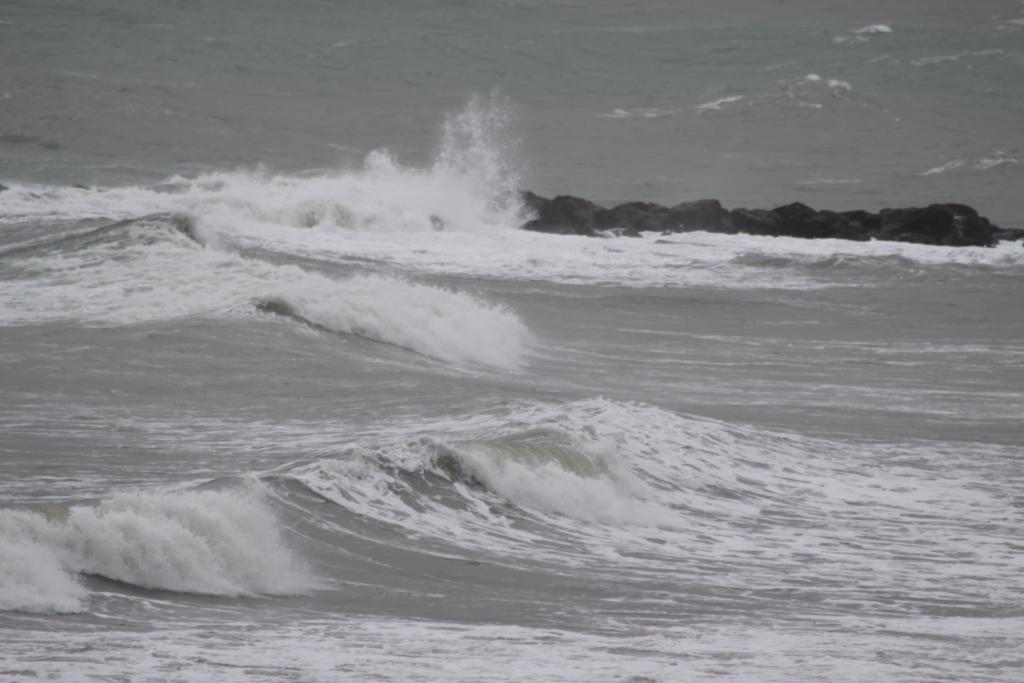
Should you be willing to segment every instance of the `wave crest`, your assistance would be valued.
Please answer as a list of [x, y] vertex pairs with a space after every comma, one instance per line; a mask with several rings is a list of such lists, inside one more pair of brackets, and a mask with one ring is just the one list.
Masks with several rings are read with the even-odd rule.
[[31, 611], [84, 611], [87, 592], [75, 577], [80, 574], [92, 574], [146, 588], [215, 595], [276, 595], [305, 593], [319, 585], [309, 569], [288, 549], [274, 514], [254, 490], [119, 494], [93, 505], [77, 505], [49, 514], [28, 510], [6, 509], [0, 513], [0, 609]]
[[299, 289], [255, 302], [258, 310], [287, 317], [317, 329], [354, 335], [404, 348], [429, 357], [450, 362], [483, 365], [508, 370], [518, 369], [522, 366], [530, 335], [527, 328], [515, 314], [502, 306], [486, 303], [468, 294], [437, 287], [407, 283], [397, 279], [374, 276], [357, 276], [326, 289], [317, 288]]

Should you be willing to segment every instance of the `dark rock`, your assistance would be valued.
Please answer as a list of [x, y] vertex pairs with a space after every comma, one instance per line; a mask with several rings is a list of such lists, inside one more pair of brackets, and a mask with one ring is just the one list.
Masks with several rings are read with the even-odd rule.
[[963, 204], [945, 203], [932, 206], [943, 209], [953, 217], [953, 227], [946, 235], [942, 243], [949, 246], [993, 246], [998, 240], [994, 233], [996, 229], [987, 218], [981, 217], [974, 208]]
[[966, 205], [953, 203], [945, 203], [933, 205], [943, 208], [955, 217], [965, 217], [978, 218], [979, 216], [978, 212], [972, 207]]
[[1024, 230], [1005, 230], [993, 225], [972, 207], [954, 203], [933, 204], [925, 207], [886, 209], [877, 214], [861, 210], [838, 212], [818, 210], [796, 201], [770, 210], [741, 208], [730, 211], [723, 208], [718, 200], [708, 199], [682, 203], [668, 208], [659, 204], [643, 202], [627, 202], [607, 210], [585, 199], [564, 195], [548, 199], [525, 190], [519, 194], [522, 205], [534, 218], [523, 225], [523, 229], [559, 234], [598, 236], [637, 236], [644, 232], [656, 231], [665, 234], [697, 230], [716, 232], [806, 238], [832, 238], [862, 241], [876, 239], [951, 246], [989, 246], [1001, 240], [1024, 239]]
[[986, 218], [979, 216], [976, 210], [969, 206], [958, 204], [935, 204], [922, 208], [895, 209], [883, 210], [880, 215], [882, 227], [877, 237], [884, 239], [948, 246], [990, 246], [998, 241], [995, 228]]
[[817, 213], [814, 209], [800, 202], [792, 202], [792, 203], [777, 207], [771, 210], [774, 213], [788, 221], [804, 221], [809, 220], [814, 217]]
[[6, 186], [2, 184], [0, 184], [0, 193], [1, 193], [10, 189]]
[[794, 202], [771, 210], [779, 219], [775, 234], [795, 237], [810, 238], [831, 237], [833, 227], [839, 215], [830, 212], [820, 214], [812, 208], [799, 202]]
[[863, 224], [873, 215], [866, 212], [849, 212], [845, 214], [825, 210], [819, 211], [799, 202], [789, 204], [772, 209], [772, 213], [779, 217], [779, 223], [774, 234], [802, 238], [811, 238], [815, 239], [832, 238], [866, 241], [875, 233]]
[[1020, 229], [1008, 229], [993, 227], [993, 239], [996, 241], [1011, 241], [1024, 240], [1024, 228]]
[[611, 209], [601, 210], [595, 216], [597, 226], [601, 229], [617, 229], [636, 234], [645, 231], [659, 231], [663, 230], [665, 216], [669, 210], [658, 204], [639, 202], [631, 202], [617, 205]]
[[855, 232], [860, 235], [865, 239], [877, 236], [881, 229], [881, 220], [879, 215], [874, 213], [862, 210], [854, 210], [839, 213], [840, 223], [847, 230]]
[[[867, 241], [877, 235], [878, 224], [877, 217], [872, 214], [867, 215], [874, 216], [875, 221], [866, 226], [862, 220], [848, 216], [847, 212], [834, 214], [834, 219], [831, 225], [831, 230], [825, 237], [858, 241]], [[832, 213], [823, 211], [820, 213], [828, 215]], [[859, 214], [868, 212], [855, 212]]]
[[717, 199], [703, 199], [695, 201], [680, 203], [668, 209], [663, 222], [662, 230], [673, 232], [678, 232], [699, 230], [716, 231], [731, 231], [732, 226], [728, 219], [729, 214]]
[[519, 196], [522, 204], [527, 213], [533, 216], [539, 215], [541, 211], [551, 200], [540, 196], [530, 191], [526, 190], [520, 192]]
[[943, 207], [935, 205], [922, 208], [885, 209], [880, 212], [881, 229], [878, 235], [879, 239], [940, 245], [954, 229], [954, 215]]
[[534, 194], [523, 202], [533, 209], [537, 217], [523, 225], [523, 229], [556, 234], [573, 234], [593, 236], [597, 227], [596, 216], [603, 209], [592, 202], [581, 198], [562, 194], [548, 201]]
[[994, 234], [994, 228], [987, 218], [976, 216], [955, 216], [954, 220], [953, 229], [942, 243], [948, 246], [993, 246], [997, 240]]
[[773, 212], [761, 209], [750, 209], [740, 208], [729, 212], [729, 218], [735, 231], [748, 234], [774, 236], [780, 234], [779, 230], [782, 223], [781, 217]]

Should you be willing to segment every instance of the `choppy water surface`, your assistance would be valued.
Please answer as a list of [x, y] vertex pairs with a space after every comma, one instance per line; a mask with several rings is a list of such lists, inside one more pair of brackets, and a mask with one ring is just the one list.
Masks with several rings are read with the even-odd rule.
[[1020, 226], [1023, 7], [1013, 2], [903, 9], [676, 5], [539, 3], [293, 6], [270, 2], [213, 8], [15, 3], [0, 6], [0, 184], [0, 555], [0, 673], [5, 680], [784, 681], [1017, 681], [1024, 656], [1024, 433], [1024, 248], [1013, 242], [990, 249], [693, 234], [597, 239], [522, 233], [516, 188], [668, 202], [705, 196], [763, 207], [796, 199], [824, 208], [872, 208], [940, 200], [969, 202], [1007, 228]]

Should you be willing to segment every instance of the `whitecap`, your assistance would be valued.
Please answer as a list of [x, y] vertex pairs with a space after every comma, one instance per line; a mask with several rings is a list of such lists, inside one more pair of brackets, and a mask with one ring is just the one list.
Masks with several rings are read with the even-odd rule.
[[729, 104], [740, 101], [744, 99], [743, 95], [725, 96], [724, 97], [698, 105], [694, 109], [700, 114], [709, 112], [722, 110], [723, 106]]
[[1004, 165], [1016, 165], [1020, 161], [1016, 158], [1001, 156], [990, 158], [984, 158], [979, 160], [972, 165], [972, 169], [976, 170], [983, 171], [998, 167]]
[[966, 162], [962, 160], [955, 160], [926, 170], [919, 173], [922, 176], [930, 176], [945, 173], [962, 167]]
[[1005, 54], [1003, 50], [999, 49], [988, 49], [976, 51], [965, 52], [947, 55], [942, 55], [920, 58], [912, 60], [911, 65], [919, 67], [931, 66], [939, 64], [958, 61], [965, 58], [981, 57]]
[[837, 44], [860, 43], [865, 43], [870, 41], [873, 37], [887, 35], [893, 32], [891, 26], [884, 24], [872, 24], [860, 28], [847, 33], [833, 37], [833, 43]]
[[359, 276], [340, 283], [312, 280], [313, 287], [301, 285], [273, 298], [285, 303], [295, 317], [327, 330], [351, 334], [411, 350], [429, 357], [461, 364], [476, 364], [515, 371], [522, 366], [530, 337], [529, 331], [515, 313], [503, 307], [487, 303], [467, 294], [437, 287], [407, 283], [397, 279], [375, 276]]
[[889, 25], [883, 24], [875, 24], [871, 25], [868, 25], [854, 31], [855, 34], [862, 35], [866, 34], [870, 35], [883, 34], [891, 34], [893, 31]]
[[651, 119], [672, 116], [678, 113], [678, 110], [674, 109], [646, 108], [637, 108], [629, 109], [615, 108], [611, 112], [598, 114], [595, 117], [602, 118], [627, 119], [632, 118]]

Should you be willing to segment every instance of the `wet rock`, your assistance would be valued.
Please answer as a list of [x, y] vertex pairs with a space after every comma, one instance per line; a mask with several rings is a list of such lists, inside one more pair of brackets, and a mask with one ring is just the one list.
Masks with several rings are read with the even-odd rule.
[[880, 212], [881, 228], [878, 235], [879, 239], [912, 242], [924, 244], [952, 246], [990, 246], [997, 241], [994, 227], [986, 218], [979, 216], [976, 210], [969, 206], [958, 204], [934, 204], [923, 208], [887, 209]]
[[617, 205], [610, 209], [599, 211], [595, 217], [597, 225], [600, 229], [622, 230], [632, 234], [638, 234], [647, 231], [662, 231], [668, 211], [666, 207], [657, 204], [641, 202], [630, 202]]
[[998, 241], [995, 236], [993, 227], [987, 218], [977, 216], [959, 216], [954, 218], [953, 230], [942, 243], [948, 246], [992, 246]]
[[862, 241], [877, 239], [949, 246], [990, 246], [1001, 240], [1022, 239], [1024, 231], [1005, 230], [993, 225], [972, 207], [954, 203], [933, 204], [925, 207], [885, 209], [878, 213], [861, 210], [838, 212], [815, 209], [797, 201], [770, 210], [741, 208], [727, 211], [718, 200], [708, 199], [686, 202], [669, 207], [647, 202], [627, 202], [607, 209], [580, 197], [563, 195], [548, 199], [527, 191], [520, 194], [524, 208], [535, 217], [523, 225], [524, 229], [559, 234], [637, 236], [642, 233], [656, 231], [663, 234], [700, 230], [732, 234], [739, 233], [769, 236], [784, 236], [813, 239], [830, 238]]
[[730, 212], [729, 217], [731, 224], [736, 232], [757, 235], [777, 236], [781, 234], [782, 217], [768, 210], [739, 208]]
[[877, 214], [862, 210], [839, 212], [839, 218], [840, 232], [846, 232], [856, 235], [861, 239], [869, 239], [877, 236], [881, 228], [881, 219]]
[[668, 209], [662, 229], [671, 232], [679, 232], [701, 230], [721, 232], [732, 230], [728, 212], [724, 209], [719, 201], [715, 199], [702, 199], [696, 201], [680, 203]]
[[781, 219], [777, 234], [787, 236], [813, 239], [834, 238], [865, 241], [873, 235], [865, 225], [865, 220], [877, 225], [877, 220], [870, 221], [871, 214], [856, 211], [857, 217], [825, 210], [819, 211], [799, 202], [788, 204], [771, 210]]
[[529, 193], [533, 196], [523, 202], [536, 213], [536, 218], [520, 226], [524, 229], [555, 234], [572, 234], [592, 236], [596, 235], [597, 226], [596, 215], [604, 209], [588, 200], [569, 195], [561, 195], [549, 200]]
[[540, 196], [528, 190], [524, 190], [519, 193], [520, 200], [524, 210], [530, 215], [535, 216], [539, 215], [543, 207], [547, 205], [552, 200]]
[[954, 221], [953, 214], [936, 204], [923, 208], [885, 209], [880, 212], [881, 224], [879, 239], [912, 242], [939, 245], [953, 229]]
[[1020, 229], [1004, 229], [993, 226], [993, 239], [996, 241], [1011, 241], [1024, 240], [1024, 228]]
[[779, 218], [776, 234], [789, 236], [810, 238], [830, 237], [838, 215], [830, 212], [819, 213], [812, 208], [799, 202], [794, 202], [789, 204], [777, 207], [770, 212]]

